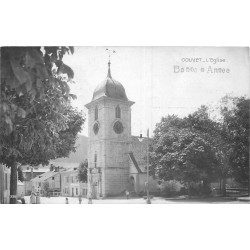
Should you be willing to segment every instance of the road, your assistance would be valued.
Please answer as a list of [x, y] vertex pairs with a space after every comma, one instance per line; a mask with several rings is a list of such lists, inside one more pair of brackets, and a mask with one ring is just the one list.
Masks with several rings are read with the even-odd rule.
[[[196, 199], [187, 200], [183, 199], [168, 199], [160, 197], [156, 197], [151, 200], [152, 205], [153, 204], [206, 204], [222, 204], [226, 203], [226, 204], [230, 203], [239, 204], [249, 204], [249, 202], [239, 202], [239, 201], [228, 198], [218, 198]], [[122, 198], [109, 198], [101, 200], [93, 200], [93, 204], [146, 204], [146, 200], [142, 198], [132, 198], [128, 200], [124, 198], [120, 197]], [[41, 204], [65, 204], [66, 202], [66, 197], [53, 197], [49, 198], [45, 197], [41, 197]], [[79, 204], [79, 201], [77, 197], [68, 197], [69, 203], [70, 204]], [[88, 199], [84, 198], [82, 200], [82, 204], [88, 204]], [[30, 201], [30, 200], [29, 196], [25, 196], [25, 200], [28, 205]]]

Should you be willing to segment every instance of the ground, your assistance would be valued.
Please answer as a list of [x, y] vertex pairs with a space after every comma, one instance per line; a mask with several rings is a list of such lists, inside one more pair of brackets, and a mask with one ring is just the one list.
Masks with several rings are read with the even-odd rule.
[[[151, 201], [152, 204], [176, 204], [180, 203], [185, 204], [204, 203], [212, 203], [216, 204], [229, 203], [233, 203], [248, 204], [250, 200], [249, 199], [244, 199], [244, 201], [240, 201], [235, 198], [225, 197], [226, 198], [219, 197], [203, 199], [188, 199], [190, 200], [184, 199], [168, 199], [160, 197], [154, 197]], [[146, 204], [146, 200], [142, 198], [132, 198], [128, 200], [123, 197], [117, 197], [115, 198], [109, 198], [101, 200], [93, 200], [93, 204]], [[45, 197], [41, 197], [41, 204], [65, 204], [66, 202], [66, 197], [53, 197], [49, 198]], [[79, 201], [77, 197], [68, 197], [69, 203], [70, 204], [79, 204]], [[30, 198], [29, 196], [25, 196], [25, 200], [28, 205], [30, 202]], [[84, 198], [82, 200], [82, 204], [88, 204], [88, 199]]]

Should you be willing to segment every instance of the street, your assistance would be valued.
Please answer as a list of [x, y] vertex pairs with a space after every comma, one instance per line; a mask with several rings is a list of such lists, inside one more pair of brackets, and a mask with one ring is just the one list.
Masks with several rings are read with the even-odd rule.
[[[229, 204], [227, 203], [234, 204], [249, 204], [249, 200], [248, 202], [241, 202], [237, 200], [229, 198], [230, 197], [221, 198], [221, 197], [202, 199], [168, 199], [160, 197], [156, 197], [152, 199], [151, 198], [151, 203], [154, 204], [225, 204], [223, 203]], [[96, 200], [92, 200], [93, 204], [146, 204], [146, 200], [142, 198], [132, 198], [128, 199], [128, 200], [122, 197], [119, 197], [115, 198], [108, 198], [101, 200], [102, 199]], [[66, 204], [66, 197], [51, 197], [49, 198], [45, 197], [41, 197], [41, 204]], [[68, 197], [69, 204], [79, 204], [79, 202], [78, 197]], [[30, 198], [29, 196], [25, 196], [25, 200], [26, 204], [30, 204]], [[81, 205], [82, 204], [88, 204], [88, 199], [83, 197]]]

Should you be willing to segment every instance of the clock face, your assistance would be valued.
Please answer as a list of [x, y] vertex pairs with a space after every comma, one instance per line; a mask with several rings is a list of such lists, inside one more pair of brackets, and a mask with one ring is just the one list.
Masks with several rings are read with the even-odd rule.
[[123, 126], [121, 122], [120, 121], [116, 121], [114, 124], [113, 128], [115, 132], [115, 133], [120, 134], [123, 132]]
[[99, 130], [99, 126], [100, 127], [99, 123], [96, 122], [93, 126], [93, 130], [95, 134], [97, 134]]

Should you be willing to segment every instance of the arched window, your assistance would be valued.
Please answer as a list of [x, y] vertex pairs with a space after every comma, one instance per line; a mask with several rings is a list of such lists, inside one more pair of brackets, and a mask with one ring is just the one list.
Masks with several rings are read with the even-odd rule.
[[115, 117], [117, 118], [121, 118], [121, 110], [119, 106], [120, 105], [117, 105], [115, 111]]
[[95, 110], [95, 120], [98, 120], [98, 109], [96, 105]]
[[95, 151], [94, 160], [94, 165], [96, 169], [97, 166], [97, 153]]

